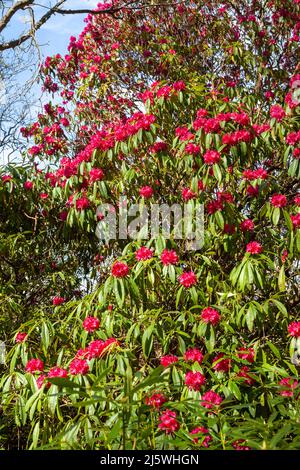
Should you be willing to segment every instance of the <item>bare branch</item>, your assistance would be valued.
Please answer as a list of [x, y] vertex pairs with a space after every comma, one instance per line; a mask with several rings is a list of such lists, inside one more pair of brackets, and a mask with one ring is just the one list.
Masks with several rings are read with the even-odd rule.
[[[5, 43], [0, 44], [0, 51], [3, 51], [9, 49], [13, 49], [18, 46], [20, 45], [29, 39], [32, 38], [36, 31], [40, 29], [57, 11], [57, 10], [61, 4], [62, 5], [67, 0], [59, 0], [56, 5], [56, 6], [50, 9], [49, 10], [46, 14], [41, 17], [40, 19], [36, 24], [32, 25], [31, 29], [26, 33], [20, 36], [19, 38], [5, 42]], [[31, 4], [34, 2], [30, 2]]]
[[31, 5], [34, 3], [34, 0], [19, 0], [11, 7], [1, 19], [0, 22], [0, 32], [2, 32], [16, 12], [20, 10], [22, 10]]

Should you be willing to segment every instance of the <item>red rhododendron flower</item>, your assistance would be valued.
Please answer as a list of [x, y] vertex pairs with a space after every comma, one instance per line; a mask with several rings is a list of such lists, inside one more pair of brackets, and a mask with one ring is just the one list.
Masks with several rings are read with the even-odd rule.
[[161, 261], [162, 262], [164, 266], [170, 265], [174, 265], [178, 263], [179, 259], [177, 254], [176, 254], [175, 250], [170, 250], [164, 249], [160, 257]]
[[282, 388], [281, 392], [280, 390], [280, 395], [284, 396], [285, 397], [293, 397], [294, 395], [294, 391], [297, 387], [298, 385], [298, 381], [293, 379], [293, 378], [288, 377], [290, 378], [283, 378], [279, 383], [279, 384]]
[[240, 359], [245, 360], [251, 363], [255, 362], [254, 361], [255, 356], [255, 352], [253, 348], [240, 348], [237, 353], [237, 355]]
[[252, 254], [260, 254], [262, 251], [262, 246], [259, 242], [253, 241], [251, 242], [249, 242], [246, 247], [246, 252]]
[[37, 386], [39, 389], [45, 384], [46, 384], [46, 388], [50, 388], [51, 384], [50, 382], [46, 382], [47, 378], [47, 375], [45, 374], [41, 374], [41, 376], [40, 374], [36, 380]]
[[221, 156], [218, 151], [213, 150], [209, 150], [204, 154], [203, 158], [205, 163], [209, 165], [211, 165], [215, 164], [219, 162], [221, 158]]
[[253, 124], [253, 129], [257, 135], [259, 135], [270, 130], [270, 125], [268, 124], [264, 124], [260, 125], [256, 124]]
[[[218, 120], [219, 119], [213, 118], [207, 118], [209, 119], [205, 119], [202, 125], [199, 126], [203, 128], [205, 134], [211, 133], [215, 133], [219, 132], [220, 128], [220, 124]], [[196, 120], [194, 123], [195, 130], [198, 123], [198, 122], [201, 123], [201, 120]]]
[[141, 197], [147, 198], [151, 198], [153, 195], [153, 189], [149, 186], [145, 186], [141, 188], [139, 192]]
[[218, 406], [222, 403], [223, 400], [221, 396], [215, 392], [211, 390], [203, 394], [200, 402], [202, 406], [208, 409], [212, 409], [213, 407]]
[[218, 211], [221, 211], [224, 207], [224, 206], [222, 201], [218, 201], [215, 200], [208, 202], [207, 206], [207, 210], [208, 214], [213, 214]]
[[157, 96], [158, 98], [162, 97], [167, 98], [170, 96], [172, 89], [170, 86], [164, 86], [157, 90]]
[[29, 181], [26, 181], [23, 186], [24, 186], [24, 189], [27, 190], [31, 190], [33, 187], [33, 182]]
[[44, 364], [42, 360], [38, 359], [31, 359], [27, 362], [26, 367], [26, 371], [32, 373], [36, 372], [40, 372], [44, 370]]
[[109, 352], [113, 350], [115, 347], [119, 345], [119, 343], [117, 339], [113, 338], [109, 338], [105, 341], [101, 340], [95, 340], [91, 342], [86, 350], [83, 350], [81, 354], [77, 353], [77, 357], [81, 357], [89, 359], [94, 358], [100, 358], [104, 356]]
[[217, 191], [217, 200], [220, 201], [229, 203], [233, 203], [234, 202], [234, 198], [233, 196], [230, 192], [222, 191]]
[[292, 132], [288, 134], [286, 138], [286, 142], [287, 144], [295, 146], [296, 144], [300, 142], [300, 131], [296, 132]]
[[177, 127], [175, 131], [176, 136], [178, 136], [181, 141], [192, 140], [194, 139], [194, 135], [189, 131], [187, 127]]
[[245, 130], [240, 130], [242, 131], [236, 131], [230, 134], [224, 134], [222, 138], [222, 143], [227, 145], [232, 146], [236, 145], [241, 142], [250, 142], [252, 139], [250, 132]]
[[188, 272], [186, 272], [182, 273], [179, 277], [179, 281], [185, 288], [189, 288], [197, 284], [197, 278], [196, 274], [192, 271]]
[[268, 176], [268, 172], [265, 169], [261, 168], [259, 168], [255, 170], [248, 169], [243, 171], [243, 177], [246, 179], [251, 181], [259, 179], [267, 179], [269, 175]]
[[197, 155], [200, 153], [200, 146], [193, 143], [188, 143], [185, 147], [185, 152], [188, 154], [196, 156]]
[[163, 367], [167, 367], [177, 362], [178, 362], [178, 357], [177, 357], [173, 355], [169, 355], [161, 357], [160, 362]]
[[64, 303], [65, 301], [65, 299], [63, 297], [57, 296], [52, 299], [52, 303], [54, 306], [58, 306]]
[[182, 191], [182, 198], [186, 201], [193, 199], [198, 195], [189, 188], [183, 188]]
[[250, 376], [248, 372], [249, 372], [249, 367], [247, 366], [242, 366], [237, 374], [237, 377], [242, 378], [244, 383], [245, 383], [248, 385], [252, 385], [255, 383], [254, 379]]
[[291, 215], [290, 217], [293, 224], [294, 228], [300, 228], [300, 213], [299, 213], [295, 215]]
[[283, 121], [282, 120], [286, 115], [286, 114], [283, 108], [279, 105], [272, 105], [270, 111], [270, 116], [275, 119], [279, 122]]
[[87, 209], [90, 205], [90, 203], [89, 199], [85, 196], [82, 197], [77, 199], [76, 202], [76, 209], [80, 211], [83, 210]]
[[258, 186], [255, 186], [255, 187], [251, 185], [250, 184], [247, 188], [247, 195], [251, 197], [257, 197], [259, 193], [259, 189]]
[[297, 204], [295, 205], [300, 206], [300, 195], [296, 195], [298, 196], [295, 196], [294, 200], [294, 204]]
[[230, 224], [226, 223], [224, 225], [224, 230], [223, 228], [224, 233], [229, 234], [233, 234], [235, 233], [236, 229], [235, 225]]
[[90, 359], [94, 358], [101, 357], [102, 354], [104, 350], [104, 345], [106, 343], [102, 340], [94, 340], [89, 344], [87, 348], [79, 350], [76, 355], [76, 358], [86, 359]]
[[3, 183], [4, 183], [8, 182], [12, 180], [12, 176], [10, 175], [2, 175], [1, 178]]
[[167, 398], [163, 395], [159, 393], [155, 393], [149, 397], [146, 397], [145, 400], [145, 404], [149, 406], [151, 406], [158, 409], [159, 408], [166, 402], [167, 402]]
[[189, 371], [191, 372], [187, 372], [185, 376], [185, 383], [189, 389], [199, 391], [202, 385], [203, 386], [205, 384], [206, 380], [204, 375], [199, 372], [195, 372]]
[[146, 247], [142, 247], [138, 249], [135, 254], [135, 257], [137, 261], [144, 261], [152, 258], [153, 256], [153, 250], [150, 249]]
[[25, 341], [28, 335], [27, 333], [23, 332], [18, 332], [15, 338], [15, 342], [17, 343], [21, 343]]
[[104, 173], [102, 169], [98, 168], [94, 168], [90, 170], [90, 175], [89, 173], [90, 178], [90, 182], [92, 183], [97, 181], [101, 181], [103, 179], [104, 175]]
[[204, 323], [209, 323], [213, 325], [214, 325], [218, 324], [221, 318], [221, 317], [217, 310], [216, 310], [211, 307], [206, 307], [208, 308], [203, 309], [201, 314], [201, 318]]
[[149, 151], [152, 153], [157, 153], [165, 151], [168, 147], [167, 143], [163, 142], [155, 142], [149, 149]]
[[129, 273], [129, 267], [125, 263], [118, 261], [116, 261], [113, 265], [111, 270], [111, 274], [115, 277], [120, 278], [126, 277]]
[[285, 262], [288, 257], [288, 251], [286, 250], [284, 250], [281, 256], [281, 259], [282, 263], [286, 263]]
[[193, 442], [196, 444], [198, 444], [200, 439], [201, 441], [201, 446], [208, 448], [209, 446], [209, 442], [212, 441], [212, 437], [209, 434], [209, 430], [202, 426], [201, 427], [197, 427], [193, 429], [190, 433], [190, 435], [195, 436], [195, 435], [197, 436], [193, 438]]
[[296, 150], [295, 148], [293, 152], [293, 156], [295, 159], [299, 159], [300, 157], [300, 148], [296, 148]]
[[91, 316], [89, 317], [87, 317], [83, 322], [83, 328], [89, 333], [91, 333], [96, 330], [99, 329], [100, 325], [100, 322], [98, 318]]
[[182, 81], [178, 81], [174, 83], [173, 82], [173, 86], [174, 90], [179, 91], [183, 91], [186, 87], [186, 86], [185, 82], [181, 80]]
[[68, 377], [68, 373], [67, 370], [64, 369], [57, 366], [53, 367], [52, 367], [48, 373], [48, 378], [60, 377], [61, 378], [66, 378]]
[[201, 351], [196, 348], [192, 348], [192, 349], [187, 350], [184, 355], [184, 361], [189, 362], [197, 362], [200, 364], [202, 363], [203, 359], [203, 355]]
[[40, 193], [40, 197], [43, 201], [44, 200], [48, 199], [49, 195], [46, 193]]
[[250, 219], [245, 219], [240, 225], [240, 229], [244, 232], [249, 231], [253, 231], [255, 226], [253, 221]]
[[227, 358], [223, 359], [224, 355], [225, 354], [221, 353], [216, 356], [215, 356], [213, 360], [212, 367], [215, 371], [222, 372], [228, 372], [231, 366], [231, 360]]
[[232, 443], [232, 446], [235, 450], [240, 451], [248, 451], [252, 449], [248, 446], [244, 445], [246, 441], [244, 439], [240, 439], [235, 441]]
[[294, 321], [288, 325], [288, 331], [290, 335], [290, 336], [297, 337], [297, 338], [300, 337], [300, 322]]
[[65, 211], [61, 211], [59, 215], [59, 219], [62, 221], [65, 221], [67, 219], [68, 215], [68, 211], [64, 210]]
[[274, 194], [271, 198], [271, 203], [274, 207], [278, 207], [281, 208], [287, 205], [287, 199], [285, 195], [279, 194]]
[[166, 432], [166, 434], [169, 434], [177, 431], [180, 427], [180, 425], [176, 418], [177, 417], [176, 413], [168, 409], [163, 412], [159, 418], [160, 424], [159, 422], [158, 428]]
[[71, 376], [72, 375], [86, 375], [89, 371], [89, 366], [86, 360], [82, 359], [73, 359], [73, 360], [70, 364], [69, 368]]

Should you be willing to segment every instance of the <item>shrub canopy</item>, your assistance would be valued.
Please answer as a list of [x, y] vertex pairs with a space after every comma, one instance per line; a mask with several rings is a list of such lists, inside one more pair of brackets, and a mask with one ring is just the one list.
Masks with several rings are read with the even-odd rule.
[[[71, 37], [67, 55], [47, 57], [39, 73], [45, 90], [51, 97], [33, 124], [21, 131], [29, 140], [26, 164], [3, 169], [0, 197], [2, 206], [0, 243], [1, 327], [9, 349], [1, 383], [3, 409], [5, 414], [3, 447], [15, 448], [17, 431], [21, 448], [124, 449], [233, 449], [300, 448], [297, 355], [300, 333], [299, 306], [300, 199], [299, 62], [300, 1], [296, 0], [222, 2], [198, 0], [158, 6], [137, 2], [114, 17], [109, 15], [87, 16], [85, 29], [78, 38]], [[95, 234], [102, 217], [97, 208], [105, 203], [113, 205], [118, 214], [121, 196], [127, 198], [128, 204], [205, 205], [203, 246], [195, 251], [174, 236], [100, 241]]]

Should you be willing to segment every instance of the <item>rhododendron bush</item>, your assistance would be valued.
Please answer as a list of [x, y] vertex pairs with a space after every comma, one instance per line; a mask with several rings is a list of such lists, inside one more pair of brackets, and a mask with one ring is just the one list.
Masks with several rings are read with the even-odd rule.
[[[40, 71], [44, 89], [51, 96], [35, 123], [21, 131], [28, 139], [27, 165], [4, 168], [0, 190], [1, 206], [1, 323], [8, 349], [1, 382], [2, 409], [5, 416], [3, 445], [7, 447], [66, 449], [300, 449], [298, 367], [300, 363], [299, 270], [300, 236], [300, 72], [299, 65], [300, 2], [293, 0], [223, 2], [198, 0], [141, 8], [145, 2], [136, 2], [135, 10], [123, 10], [116, 19], [108, 15], [89, 16], [80, 38], [71, 38], [67, 55], [47, 58]], [[118, 214], [124, 197], [129, 204], [204, 205], [204, 245], [193, 250], [175, 234], [100, 241], [96, 233], [106, 216], [98, 208], [109, 203]]]

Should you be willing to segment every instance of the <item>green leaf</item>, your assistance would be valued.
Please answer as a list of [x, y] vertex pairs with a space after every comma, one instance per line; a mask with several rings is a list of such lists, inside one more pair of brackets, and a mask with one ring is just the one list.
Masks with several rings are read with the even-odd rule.
[[153, 344], [153, 332], [155, 325], [156, 324], [151, 324], [144, 332], [142, 338], [142, 347], [144, 355], [147, 359], [150, 355], [152, 350]]
[[267, 344], [276, 357], [277, 357], [280, 361], [281, 357], [280, 353], [276, 346], [269, 341], [267, 341]]
[[278, 281], [278, 286], [280, 291], [285, 291], [286, 289], [285, 278], [285, 267], [283, 264], [279, 272]]
[[273, 210], [272, 218], [273, 224], [276, 225], [278, 224], [280, 217], [280, 209], [281, 208], [277, 207]]
[[43, 348], [45, 353], [45, 355], [50, 343], [50, 339], [49, 330], [47, 324], [44, 322], [42, 325], [41, 333], [41, 337]]
[[206, 330], [205, 345], [206, 347], [209, 354], [210, 354], [213, 352], [215, 345], [215, 334], [214, 329], [212, 325], [210, 325], [210, 328]]

